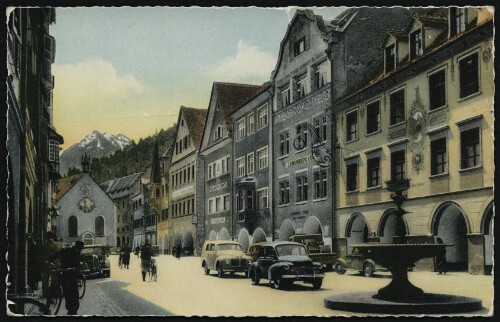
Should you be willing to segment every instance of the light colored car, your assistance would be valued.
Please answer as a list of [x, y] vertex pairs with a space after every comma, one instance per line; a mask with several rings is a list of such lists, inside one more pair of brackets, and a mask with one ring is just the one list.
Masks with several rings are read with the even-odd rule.
[[110, 262], [108, 257], [110, 252], [110, 246], [101, 244], [88, 244], [84, 246], [81, 252], [80, 259], [80, 269], [82, 273], [85, 277], [94, 276], [110, 277]]
[[344, 274], [348, 269], [357, 270], [367, 277], [372, 277], [376, 271], [386, 272], [389, 270], [380, 263], [368, 258], [367, 258], [354, 247], [352, 254], [348, 255], [344, 258], [338, 258], [335, 264], [335, 271], [339, 274]]
[[206, 275], [210, 274], [210, 270], [217, 270], [218, 276], [222, 278], [227, 271], [232, 275], [236, 272], [242, 272], [247, 275], [249, 265], [252, 263], [251, 257], [247, 255], [243, 252], [241, 244], [237, 242], [225, 240], [208, 240], [204, 242], [201, 257], [201, 263]]

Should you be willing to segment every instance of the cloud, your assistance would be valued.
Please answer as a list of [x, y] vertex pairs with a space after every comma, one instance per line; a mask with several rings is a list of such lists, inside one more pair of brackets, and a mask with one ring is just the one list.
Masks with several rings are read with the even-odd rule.
[[231, 57], [227, 57], [216, 63], [216, 65], [205, 70], [205, 73], [215, 81], [242, 82], [263, 82], [269, 79], [270, 75], [276, 64], [276, 58], [272, 53], [260, 51], [258, 47], [252, 45], [240, 39], [237, 46], [237, 53]]

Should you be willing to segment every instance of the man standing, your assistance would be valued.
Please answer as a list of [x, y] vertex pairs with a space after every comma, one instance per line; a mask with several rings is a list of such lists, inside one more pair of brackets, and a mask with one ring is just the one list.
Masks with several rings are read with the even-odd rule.
[[151, 254], [151, 246], [148, 239], [146, 239], [145, 244], [142, 246], [141, 251], [141, 265], [142, 277], [143, 281], [145, 281], [145, 277], [150, 268]]
[[51, 271], [51, 269], [47, 262], [54, 254], [61, 250], [61, 246], [56, 240], [55, 235], [50, 231], [45, 233], [45, 241], [40, 250], [38, 255], [39, 257], [39, 262], [40, 268], [42, 275], [42, 296], [47, 297], [49, 289], [49, 278]]
[[61, 283], [65, 300], [66, 309], [68, 310], [68, 315], [76, 315], [79, 308], [78, 279], [80, 272], [80, 254], [84, 244], [82, 241], [76, 241], [74, 247], [65, 248], [51, 256], [50, 261], [59, 258], [61, 262], [61, 269], [63, 270], [63, 274], [61, 277]]

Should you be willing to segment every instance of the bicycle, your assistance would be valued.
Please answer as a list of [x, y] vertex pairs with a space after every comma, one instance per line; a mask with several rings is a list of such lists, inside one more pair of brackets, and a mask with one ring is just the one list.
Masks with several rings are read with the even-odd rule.
[[[65, 271], [74, 271], [74, 268], [62, 269], [57, 268], [53, 263], [49, 263], [52, 269], [52, 272], [49, 277], [49, 293], [47, 297], [46, 304], [50, 314], [57, 315], [61, 306], [63, 295], [63, 291], [60, 279]], [[79, 299], [83, 299], [86, 289], [86, 280], [83, 274], [80, 273], [77, 281], [78, 285], [78, 289]]]
[[27, 293], [23, 294], [7, 294], [7, 303], [8, 309], [11, 313], [24, 315], [29, 316], [50, 315], [50, 312], [48, 308], [44, 303], [40, 301], [37, 293], [32, 292], [28, 286], [27, 289]]
[[152, 280], [157, 281], [157, 270], [156, 261], [153, 259], [151, 259], [150, 262], [149, 275], [151, 279]]

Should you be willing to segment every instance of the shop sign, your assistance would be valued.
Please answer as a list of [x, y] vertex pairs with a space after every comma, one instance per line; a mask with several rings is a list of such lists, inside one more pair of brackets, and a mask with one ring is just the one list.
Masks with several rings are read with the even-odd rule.
[[210, 221], [212, 225], [215, 224], [221, 224], [225, 223], [225, 217], [220, 217], [216, 218], [212, 218]]
[[330, 102], [331, 95], [329, 86], [325, 90], [315, 95], [300, 102], [296, 105], [292, 105], [292, 106], [286, 109], [281, 113], [277, 114], [274, 118], [274, 123], [275, 125], [284, 121], [297, 115], [301, 115], [311, 108], [317, 109], [320, 108], [326, 108]]
[[218, 191], [224, 189], [225, 187], [226, 189], [228, 185], [227, 182], [222, 182], [222, 183], [209, 187], [209, 191], [212, 192]]
[[184, 196], [195, 193], [194, 192], [194, 188], [193, 184], [188, 186], [181, 189], [176, 190], [172, 193], [172, 197], [173, 199], [177, 199], [183, 196]]
[[305, 156], [300, 158], [288, 161], [285, 164], [285, 168], [288, 168], [292, 166], [308, 162], [314, 160], [314, 158], [312, 154]]

